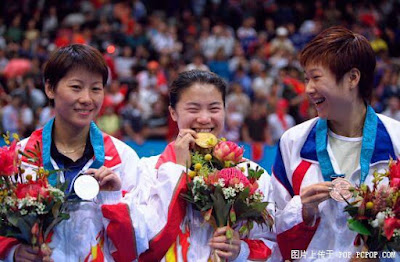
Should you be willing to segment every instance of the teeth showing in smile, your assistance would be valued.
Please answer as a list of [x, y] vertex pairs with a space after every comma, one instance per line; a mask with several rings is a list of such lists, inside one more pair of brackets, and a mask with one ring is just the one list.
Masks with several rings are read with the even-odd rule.
[[198, 133], [209, 133], [213, 130], [210, 128], [208, 129], [193, 129]]
[[315, 100], [315, 103], [316, 105], [320, 104], [325, 101], [325, 98], [323, 98]]

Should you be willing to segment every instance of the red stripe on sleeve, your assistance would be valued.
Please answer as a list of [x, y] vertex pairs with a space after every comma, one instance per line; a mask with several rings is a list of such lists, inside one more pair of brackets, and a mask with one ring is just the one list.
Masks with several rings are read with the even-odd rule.
[[110, 222], [106, 230], [108, 237], [110, 238], [117, 250], [112, 255], [115, 261], [132, 261], [137, 258], [137, 254], [135, 234], [131, 221], [130, 217], [129, 210], [126, 204], [121, 203], [113, 205], [102, 205], [102, 212], [104, 217], [110, 220]]
[[314, 235], [318, 227], [321, 218], [318, 218], [314, 226], [311, 227], [304, 224], [304, 222], [301, 223], [286, 231], [282, 233], [277, 235], [277, 241], [280, 248], [281, 253], [285, 261], [291, 259], [291, 250], [306, 250]]
[[0, 259], [4, 260], [8, 254], [8, 253], [12, 247], [18, 244], [19, 244], [18, 240], [14, 238], [11, 238], [0, 236]]
[[187, 188], [186, 174], [182, 174], [179, 180], [170, 204], [169, 207], [167, 223], [160, 233], [151, 240], [149, 244], [149, 248], [146, 252], [142, 253], [139, 257], [139, 261], [145, 262], [152, 261], [159, 261], [163, 258], [170, 247], [175, 241], [180, 231], [180, 225], [186, 213], [186, 201], [179, 194], [186, 192]]
[[250, 251], [250, 253], [248, 259], [256, 261], [263, 261], [267, 260], [270, 256], [272, 252], [270, 248], [267, 246], [265, 244], [262, 240], [258, 240], [242, 239], [248, 244]]
[[307, 171], [311, 165], [311, 163], [303, 160], [298, 166], [293, 173], [292, 181], [293, 189], [295, 195], [299, 195], [300, 191], [301, 184], [304, 177]]

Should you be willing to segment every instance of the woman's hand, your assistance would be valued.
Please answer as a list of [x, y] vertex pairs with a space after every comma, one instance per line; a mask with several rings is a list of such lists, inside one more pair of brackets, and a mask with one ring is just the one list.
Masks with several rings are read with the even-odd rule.
[[330, 198], [329, 193], [332, 187], [332, 182], [323, 182], [321, 183], [313, 184], [313, 185], [306, 187], [301, 191], [300, 196], [303, 207], [302, 212], [303, 220], [307, 226], [313, 225], [314, 219], [318, 213], [318, 205], [322, 202]]
[[41, 248], [41, 252], [39, 252], [39, 248], [37, 247], [33, 247], [28, 245], [22, 244], [20, 244], [16, 249], [14, 255], [14, 261], [17, 262], [37, 261], [52, 262], [51, 255], [51, 249], [46, 246]]
[[210, 247], [214, 249], [218, 256], [225, 259], [232, 260], [236, 259], [240, 252], [241, 245], [241, 241], [238, 232], [234, 231], [233, 232], [233, 236], [231, 240], [226, 237], [226, 233], [227, 229], [232, 230], [230, 227], [224, 226], [226, 227], [223, 227], [217, 228], [214, 234], [209, 243]]
[[89, 169], [84, 173], [88, 174], [92, 174], [99, 183], [101, 192], [102, 191], [119, 191], [121, 188], [121, 181], [118, 175], [116, 174], [108, 168], [104, 166], [103, 166], [98, 169], [92, 169], [94, 168]]
[[197, 139], [197, 134], [194, 130], [188, 129], [183, 129], [181, 130], [180, 130], [178, 135], [175, 141], [174, 147], [176, 155], [176, 163], [181, 165], [184, 166], [191, 166], [190, 149], [194, 146], [195, 142], [196, 137]]

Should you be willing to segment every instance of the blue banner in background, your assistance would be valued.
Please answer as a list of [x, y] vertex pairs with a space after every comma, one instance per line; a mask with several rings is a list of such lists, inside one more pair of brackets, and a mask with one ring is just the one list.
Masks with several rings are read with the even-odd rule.
[[[130, 140], [123, 141], [135, 150], [139, 157], [148, 157], [156, 155], [161, 154], [166, 146], [167, 146], [167, 142], [163, 140], [154, 140], [146, 141], [143, 145], [139, 145], [134, 142]], [[262, 167], [270, 174], [275, 158], [277, 146], [271, 146], [265, 145], [261, 147], [262, 153], [262, 158], [257, 161], [253, 161], [258, 163]], [[239, 143], [240, 146], [243, 146], [244, 150], [244, 157], [248, 159], [254, 160], [252, 149], [252, 145], [245, 143]]]

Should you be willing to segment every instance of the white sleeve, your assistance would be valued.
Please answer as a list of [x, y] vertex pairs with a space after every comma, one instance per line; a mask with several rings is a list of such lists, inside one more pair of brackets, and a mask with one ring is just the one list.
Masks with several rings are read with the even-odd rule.
[[[161, 165], [157, 172], [155, 168], [156, 158], [152, 158], [140, 160], [137, 174], [138, 178], [138, 182], [137, 186], [127, 194], [120, 202], [124, 204], [128, 207], [131, 224], [134, 232], [137, 254], [139, 255], [148, 249], [150, 240], [153, 238], [163, 229], [167, 222], [169, 206], [179, 180], [185, 170], [185, 167], [169, 162]], [[106, 229], [108, 224], [113, 218], [105, 219]]]
[[14, 262], [14, 255], [17, 248], [20, 244], [13, 246], [9, 251], [7, 256], [5, 258], [4, 262]]

